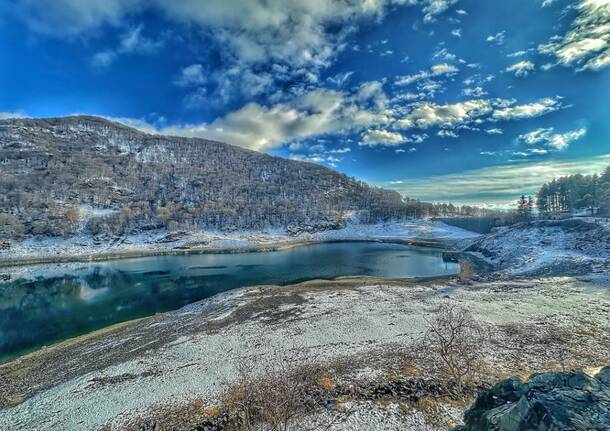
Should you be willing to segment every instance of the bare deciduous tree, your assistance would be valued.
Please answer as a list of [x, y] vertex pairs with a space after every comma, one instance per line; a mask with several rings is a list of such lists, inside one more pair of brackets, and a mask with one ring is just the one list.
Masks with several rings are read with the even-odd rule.
[[436, 311], [434, 319], [427, 321], [428, 327], [423, 340], [424, 347], [428, 352], [433, 354], [439, 359], [442, 371], [452, 380], [460, 394], [464, 394], [464, 384], [466, 379], [475, 377], [482, 363], [481, 356], [483, 337], [483, 330], [468, 310], [462, 307], [447, 302], [440, 305]]

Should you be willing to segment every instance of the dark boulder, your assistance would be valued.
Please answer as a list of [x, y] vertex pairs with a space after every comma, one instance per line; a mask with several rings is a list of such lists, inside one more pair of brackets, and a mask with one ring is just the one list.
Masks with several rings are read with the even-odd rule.
[[605, 367], [593, 378], [582, 372], [552, 372], [532, 375], [525, 383], [515, 378], [500, 381], [492, 388], [480, 394], [473, 405], [466, 412], [464, 416], [465, 425], [458, 427], [453, 431], [501, 431], [584, 430], [610, 430], [610, 367]]

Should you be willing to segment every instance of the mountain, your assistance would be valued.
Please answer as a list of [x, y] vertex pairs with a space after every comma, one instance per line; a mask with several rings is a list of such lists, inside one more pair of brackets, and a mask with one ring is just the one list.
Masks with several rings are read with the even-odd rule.
[[223, 143], [200, 139], [148, 134], [102, 118], [83, 116], [45, 119], [9, 119], [0, 121], [0, 238], [16, 238], [26, 235], [68, 236], [77, 232], [95, 235], [117, 235], [162, 228], [173, 230], [206, 229], [259, 229], [273, 227], [323, 229], [343, 224], [347, 218], [356, 214], [362, 223], [403, 216], [407, 212], [405, 203], [398, 193], [374, 187], [319, 165], [275, 157]]

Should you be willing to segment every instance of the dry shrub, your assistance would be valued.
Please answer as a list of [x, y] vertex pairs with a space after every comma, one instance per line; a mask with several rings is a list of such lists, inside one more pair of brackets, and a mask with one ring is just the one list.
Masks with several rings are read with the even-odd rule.
[[200, 411], [204, 406], [204, 401], [201, 399], [195, 399], [191, 404], [191, 409], [195, 412]]
[[318, 380], [318, 386], [324, 390], [329, 392], [335, 389], [336, 386], [332, 378], [326, 375], [322, 375]]
[[428, 326], [427, 330], [422, 341], [422, 346], [425, 353], [438, 363], [441, 372], [448, 377], [455, 385], [460, 395], [464, 394], [465, 385], [475, 382], [483, 363], [481, 359], [482, 346], [484, 338], [483, 330], [467, 309], [447, 302], [440, 305], [436, 311], [434, 320], [427, 320]]
[[459, 264], [460, 266], [460, 270], [458, 274], [458, 279], [463, 283], [468, 283], [473, 280], [476, 275], [474, 270], [474, 266], [472, 262], [468, 260], [460, 260]]
[[[302, 423], [304, 418], [318, 410], [319, 406], [315, 396], [316, 390], [330, 390], [335, 387], [332, 379], [324, 374], [321, 368], [306, 359], [285, 358], [276, 355], [269, 367], [264, 373], [255, 373], [249, 364], [240, 364], [239, 369], [239, 382], [227, 392], [224, 398], [225, 409], [235, 424], [236, 429], [242, 431], [287, 431], [295, 429], [295, 425], [299, 423], [299, 430], [303, 429]], [[290, 365], [297, 362], [298, 366]]]

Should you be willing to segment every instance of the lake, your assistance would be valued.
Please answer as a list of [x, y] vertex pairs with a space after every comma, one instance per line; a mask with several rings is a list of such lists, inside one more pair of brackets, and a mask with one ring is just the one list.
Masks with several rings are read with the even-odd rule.
[[341, 276], [375, 276], [393, 278], [408, 278], [457, 274], [458, 264], [443, 261], [441, 252], [437, 250], [393, 244], [369, 242], [350, 242], [346, 243], [325, 243], [272, 252], [256, 252], [232, 254], [196, 254], [172, 256], [160, 256], [108, 261], [104, 262], [36, 265], [21, 269], [19, 278], [0, 283], [0, 361], [35, 348], [120, 322], [174, 309], [224, 291], [244, 286], [267, 284], [281, 285], [319, 278], [332, 279]]

